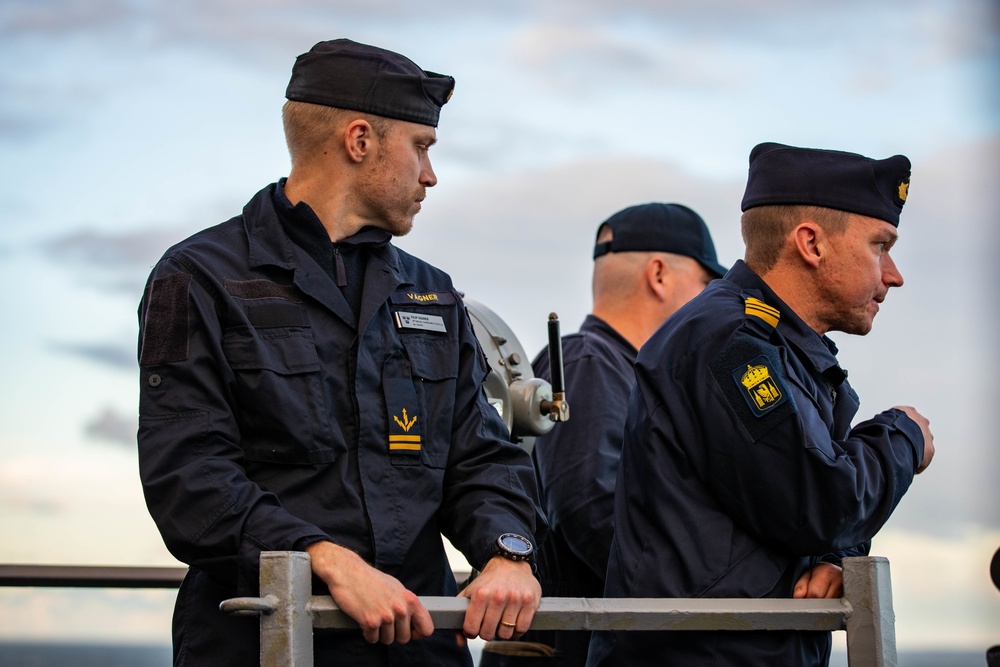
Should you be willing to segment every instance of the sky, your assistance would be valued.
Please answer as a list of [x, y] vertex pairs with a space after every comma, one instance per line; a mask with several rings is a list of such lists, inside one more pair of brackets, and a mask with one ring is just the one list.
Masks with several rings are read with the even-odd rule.
[[[873, 543], [873, 553], [890, 558], [899, 649], [984, 648], [1000, 642], [1000, 593], [988, 580], [989, 561], [1000, 544], [998, 415], [997, 272], [1000, 142], [1000, 5], [994, 0], [615, 0], [571, 0], [487, 2], [372, 0], [0, 0], [0, 362], [0, 563], [174, 565], [145, 510], [136, 469], [135, 434], [137, 423], [136, 308], [149, 270], [169, 244], [237, 214], [255, 192], [289, 172], [279, 115], [293, 59], [320, 40], [345, 37], [402, 52], [424, 68], [456, 77], [456, 93], [443, 110], [432, 158], [438, 178], [402, 247], [448, 271], [465, 295], [486, 305], [509, 325], [530, 357], [545, 344], [547, 313], [558, 312], [565, 333], [576, 329], [590, 308], [591, 247], [598, 223], [625, 206], [652, 201], [683, 202], [705, 217], [726, 265], [742, 257], [738, 211], [751, 148], [762, 141], [857, 152], [876, 158], [905, 153], [913, 163], [911, 186], [893, 253], [906, 284], [890, 293], [868, 337], [833, 336], [862, 404], [859, 421], [896, 404], [913, 405], [930, 419], [938, 453]], [[102, 638], [112, 630], [127, 641], [168, 642], [170, 592], [36, 592], [0, 589], [0, 637]], [[71, 617], [63, 609], [70, 603], [86, 611]]]

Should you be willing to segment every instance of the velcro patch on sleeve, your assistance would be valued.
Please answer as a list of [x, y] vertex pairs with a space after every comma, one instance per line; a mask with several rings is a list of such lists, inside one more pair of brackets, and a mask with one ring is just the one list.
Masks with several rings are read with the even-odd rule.
[[172, 363], [187, 359], [189, 353], [188, 340], [189, 291], [191, 276], [185, 273], [174, 273], [152, 280], [142, 334], [139, 363], [143, 365]]
[[794, 400], [789, 390], [784, 368], [775, 347], [761, 340], [745, 334], [736, 334], [727, 346], [712, 360], [711, 370], [728, 403], [755, 442], [780, 423], [797, 412]]

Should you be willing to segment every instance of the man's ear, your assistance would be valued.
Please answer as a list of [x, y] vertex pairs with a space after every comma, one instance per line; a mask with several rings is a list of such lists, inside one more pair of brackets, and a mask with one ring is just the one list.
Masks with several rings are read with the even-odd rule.
[[371, 152], [372, 148], [374, 133], [372, 126], [366, 121], [362, 119], [356, 119], [345, 128], [343, 137], [345, 150], [348, 157], [351, 161], [359, 163]]
[[645, 272], [645, 277], [647, 285], [652, 293], [662, 301], [666, 299], [669, 289], [669, 273], [671, 269], [669, 265], [661, 258], [657, 257], [653, 257], [647, 261]]
[[811, 220], [804, 220], [798, 224], [792, 232], [792, 244], [802, 261], [813, 268], [818, 267], [827, 250], [823, 229], [815, 222]]

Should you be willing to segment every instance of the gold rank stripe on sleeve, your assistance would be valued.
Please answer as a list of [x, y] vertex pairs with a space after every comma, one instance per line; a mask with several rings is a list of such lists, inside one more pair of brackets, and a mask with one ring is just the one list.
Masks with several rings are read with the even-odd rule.
[[419, 451], [421, 448], [421, 439], [420, 435], [389, 435], [389, 447], [390, 451], [406, 450], [413, 451]]
[[745, 311], [746, 315], [755, 317], [766, 323], [773, 328], [777, 327], [780, 318], [780, 314], [778, 310], [753, 297], [748, 297], [745, 302]]

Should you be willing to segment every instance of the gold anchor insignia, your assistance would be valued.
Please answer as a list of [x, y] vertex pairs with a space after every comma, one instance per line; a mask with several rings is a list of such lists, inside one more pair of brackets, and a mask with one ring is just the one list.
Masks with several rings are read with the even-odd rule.
[[412, 420], [408, 418], [407, 410], [404, 408], [402, 412], [403, 417], [401, 421], [398, 416], [393, 416], [394, 421], [405, 431], [403, 432], [409, 432], [410, 428], [414, 425], [417, 420], [417, 416], [413, 416]]

